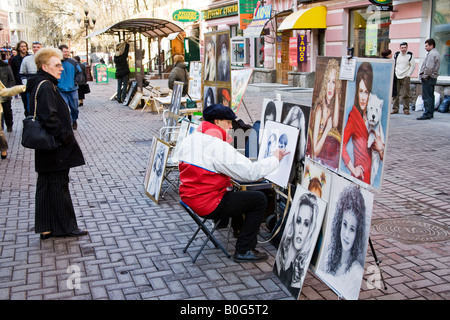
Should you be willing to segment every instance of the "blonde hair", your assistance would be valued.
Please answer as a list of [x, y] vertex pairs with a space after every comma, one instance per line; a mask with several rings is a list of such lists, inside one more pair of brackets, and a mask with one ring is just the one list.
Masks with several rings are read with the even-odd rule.
[[176, 55], [175, 54], [174, 61], [175, 64], [180, 62], [184, 62], [185, 60], [183, 55]]
[[47, 65], [52, 57], [56, 57], [62, 60], [63, 58], [61, 50], [54, 48], [45, 48], [41, 49], [35, 54], [34, 59], [38, 70], [41, 70], [43, 65]]

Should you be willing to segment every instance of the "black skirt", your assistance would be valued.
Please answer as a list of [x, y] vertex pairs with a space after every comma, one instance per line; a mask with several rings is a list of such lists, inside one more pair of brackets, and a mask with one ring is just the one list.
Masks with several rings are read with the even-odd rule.
[[69, 190], [69, 170], [43, 173], [38, 174], [36, 190], [35, 219], [35, 232], [40, 233], [49, 231], [55, 236], [68, 234], [78, 229], [76, 218]]

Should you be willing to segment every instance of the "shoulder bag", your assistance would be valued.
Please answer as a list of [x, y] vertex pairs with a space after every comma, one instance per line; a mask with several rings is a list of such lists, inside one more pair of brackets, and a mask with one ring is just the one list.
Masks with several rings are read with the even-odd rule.
[[23, 147], [38, 150], [54, 150], [59, 147], [59, 143], [57, 143], [53, 135], [49, 134], [41, 125], [39, 121], [36, 118], [37, 100], [37, 96], [39, 89], [43, 82], [48, 80], [44, 80], [39, 83], [34, 100], [34, 115], [26, 117], [23, 121], [23, 127], [22, 138], [21, 143]]

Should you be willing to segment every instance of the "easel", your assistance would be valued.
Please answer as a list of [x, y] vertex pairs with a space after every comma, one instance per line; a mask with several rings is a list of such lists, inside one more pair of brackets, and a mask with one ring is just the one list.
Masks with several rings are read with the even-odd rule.
[[384, 286], [384, 290], [387, 290], [387, 286], [384, 280], [384, 278], [382, 274], [382, 271], [380, 266], [381, 260], [378, 259], [374, 248], [371, 239], [369, 235], [369, 243], [372, 253], [373, 256], [375, 260], [375, 262], [378, 268], [380, 276]]

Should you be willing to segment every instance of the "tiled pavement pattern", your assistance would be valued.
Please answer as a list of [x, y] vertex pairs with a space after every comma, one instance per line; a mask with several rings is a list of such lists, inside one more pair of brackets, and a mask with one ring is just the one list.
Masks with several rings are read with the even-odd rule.
[[[20, 142], [23, 114], [21, 100], [15, 99], [13, 103], [15, 125], [12, 133], [6, 133], [10, 146], [8, 158], [0, 162], [0, 299], [86, 299], [134, 300], [149, 299], [248, 300], [293, 299], [271, 270], [277, 249], [269, 242], [258, 247], [270, 255], [268, 262], [238, 264], [225, 257], [219, 249], [208, 246], [194, 265], [190, 260], [198, 242], [185, 254], [182, 250], [194, 228], [194, 223], [179, 205], [179, 195], [170, 189], [158, 206], [144, 194], [143, 182], [152, 136], [158, 133], [162, 123], [159, 114], [130, 109], [108, 99], [115, 91], [116, 81], [112, 80], [108, 85], [91, 83], [91, 92], [81, 108], [76, 135], [88, 164], [71, 170], [71, 192], [80, 227], [89, 229], [89, 236], [77, 238], [60, 238], [41, 241], [34, 231], [34, 198], [36, 178], [32, 151], [22, 148]], [[391, 116], [389, 140], [383, 188], [375, 197], [371, 236], [387, 286], [387, 290], [372, 287], [378, 284], [371, 250], [367, 251], [366, 270], [359, 299], [450, 299], [450, 255], [449, 242], [450, 206], [450, 174], [449, 163], [450, 114], [437, 113], [432, 121], [415, 121], [418, 111], [409, 116], [401, 114]], [[309, 271], [306, 277], [301, 299], [336, 300], [337, 295]], [[248, 90], [244, 98], [248, 113], [242, 108], [239, 115], [246, 123], [259, 118], [263, 98], [276, 96], [272, 91], [254, 92]], [[224, 241], [227, 232], [221, 229], [218, 237]], [[268, 234], [262, 225], [260, 241]], [[228, 248], [234, 253], [234, 238]], [[296, 101], [309, 104], [307, 97]], [[70, 281], [79, 274], [80, 282]]]

